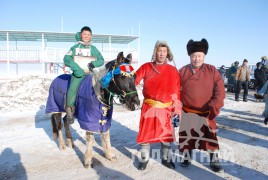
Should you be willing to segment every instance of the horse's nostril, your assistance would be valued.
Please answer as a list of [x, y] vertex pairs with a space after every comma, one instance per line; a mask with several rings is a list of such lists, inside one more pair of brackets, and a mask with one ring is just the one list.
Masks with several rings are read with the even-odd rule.
[[135, 103], [133, 101], [129, 102], [129, 100], [126, 104], [127, 108], [132, 111], [133, 111], [137, 108], [135, 108]]
[[134, 95], [127, 96], [125, 100], [126, 101], [126, 105], [129, 110], [134, 111], [136, 110], [136, 107], [140, 105], [140, 101], [138, 97], [139, 96], [132, 94]]
[[130, 108], [131, 111], [134, 111], [136, 109], [134, 105], [133, 104]]

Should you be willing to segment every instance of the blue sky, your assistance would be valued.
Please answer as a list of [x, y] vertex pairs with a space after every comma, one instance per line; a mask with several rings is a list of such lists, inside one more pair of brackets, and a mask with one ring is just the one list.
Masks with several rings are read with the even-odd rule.
[[196, 0], [189, 1], [185, 0], [168, 0], [164, 1], [154, 0], [143, 0], [128, 1], [124, 0], [64, 1], [41, 0], [37, 1], [27, 0], [1, 0], [0, 5], [1, 9], [0, 14], [1, 19], [0, 24], [0, 30], [17, 30], [46, 31], [61, 32], [61, 19], [63, 16], [63, 28], [64, 32], [76, 32], [86, 25], [92, 28], [94, 34], [112, 34], [127, 35], [133, 31], [134, 35], [138, 35], [139, 23], [141, 32], [140, 36], [141, 60], [142, 63], [150, 61], [155, 42], [158, 40], [166, 40], [169, 44], [174, 55], [178, 69], [189, 62], [189, 57], [186, 50], [186, 44], [190, 39], [197, 40], [204, 38], [208, 40], [210, 46], [206, 58], [205, 62], [217, 66], [223, 65], [228, 66], [233, 62], [237, 60], [241, 63], [245, 58], [249, 60], [249, 63], [255, 63], [260, 61], [260, 57], [264, 55], [268, 56], [268, 1], [264, 0]]

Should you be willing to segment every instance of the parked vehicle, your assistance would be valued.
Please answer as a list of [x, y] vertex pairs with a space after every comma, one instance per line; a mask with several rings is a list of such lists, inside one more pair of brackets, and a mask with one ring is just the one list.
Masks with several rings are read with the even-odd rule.
[[250, 73], [250, 77], [251, 79], [249, 83], [248, 84], [249, 89], [255, 89], [255, 84], [256, 84], [254, 76], [254, 72], [257, 67], [256, 68], [256, 64], [249, 64], [248, 67], [249, 65]]
[[[227, 88], [228, 83], [228, 79], [229, 67], [225, 67], [226, 72], [225, 73], [224, 84]], [[219, 67], [217, 69], [220, 73], [220, 67]]]

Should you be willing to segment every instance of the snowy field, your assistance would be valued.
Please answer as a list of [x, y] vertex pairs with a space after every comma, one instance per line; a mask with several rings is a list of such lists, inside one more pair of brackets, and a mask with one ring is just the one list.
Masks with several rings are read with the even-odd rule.
[[[137, 158], [139, 147], [136, 143], [136, 140], [139, 124], [140, 109], [133, 111], [128, 111], [121, 105], [114, 105], [114, 109], [113, 120], [111, 130], [111, 141], [113, 148], [118, 160], [115, 162], [111, 162], [105, 159], [102, 150], [100, 136], [95, 134], [94, 155], [94, 168], [85, 169], [83, 166], [83, 155], [86, 149], [85, 131], [80, 129], [77, 121], [71, 125], [71, 130], [74, 140], [75, 147], [73, 149], [59, 150], [58, 143], [52, 140], [52, 133], [50, 121], [50, 115], [45, 114], [45, 107], [48, 90], [51, 81], [53, 77], [39, 75], [19, 77], [15, 80], [0, 82], [0, 179], [151, 179], [262, 179], [268, 179], [268, 155], [267, 151], [268, 145], [268, 126], [263, 125], [263, 118], [261, 114], [264, 108], [264, 102], [255, 103], [252, 90], [250, 93], [248, 102], [234, 102], [234, 94], [226, 94], [225, 105], [221, 110], [221, 114], [217, 117], [218, 133], [218, 137], [221, 150], [219, 156], [223, 163], [224, 173], [215, 173], [210, 170], [208, 163], [204, 157], [205, 153], [196, 151], [196, 157], [191, 166], [184, 168], [179, 166], [180, 159], [177, 155], [177, 147], [176, 143], [172, 145], [176, 162], [176, 169], [172, 170], [168, 169], [161, 164], [159, 157], [159, 144], [152, 145], [152, 152], [150, 161], [145, 171], [141, 171], [137, 170]], [[139, 95], [142, 100], [141, 93]]]

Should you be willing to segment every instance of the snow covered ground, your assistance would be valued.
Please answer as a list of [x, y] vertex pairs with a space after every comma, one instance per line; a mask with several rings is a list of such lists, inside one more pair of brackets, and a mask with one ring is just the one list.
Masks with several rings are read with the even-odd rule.
[[[111, 131], [111, 142], [115, 153], [118, 159], [116, 162], [111, 162], [105, 159], [102, 150], [100, 136], [95, 134], [94, 155], [94, 168], [85, 169], [83, 166], [83, 155], [86, 149], [85, 131], [80, 129], [77, 121], [71, 125], [71, 129], [74, 140], [75, 147], [72, 149], [68, 148], [62, 151], [58, 149], [58, 143], [52, 140], [52, 133], [50, 121], [50, 115], [45, 114], [45, 106], [48, 89], [51, 81], [54, 77], [43, 76], [39, 75], [25, 76], [9, 81], [0, 82], [0, 179], [268, 179], [268, 155], [267, 151], [268, 145], [268, 126], [263, 125], [263, 118], [261, 114], [264, 108], [264, 102], [257, 103], [254, 101], [253, 92], [250, 91], [249, 102], [234, 102], [234, 94], [226, 94], [225, 105], [217, 119], [218, 131], [218, 137], [221, 149], [220, 154], [221, 161], [223, 162], [224, 173], [215, 173], [211, 171], [206, 160], [205, 153], [196, 151], [196, 157], [191, 166], [184, 168], [179, 166], [179, 158], [176, 158], [176, 170], [171, 170], [161, 165], [159, 157], [160, 144], [153, 144], [151, 158], [146, 170], [142, 171], [137, 170], [137, 158], [139, 147], [136, 143], [136, 140], [139, 124], [140, 109], [133, 111], [128, 111], [121, 105], [114, 105], [113, 121]], [[177, 152], [177, 145], [173, 143], [174, 158]]]

